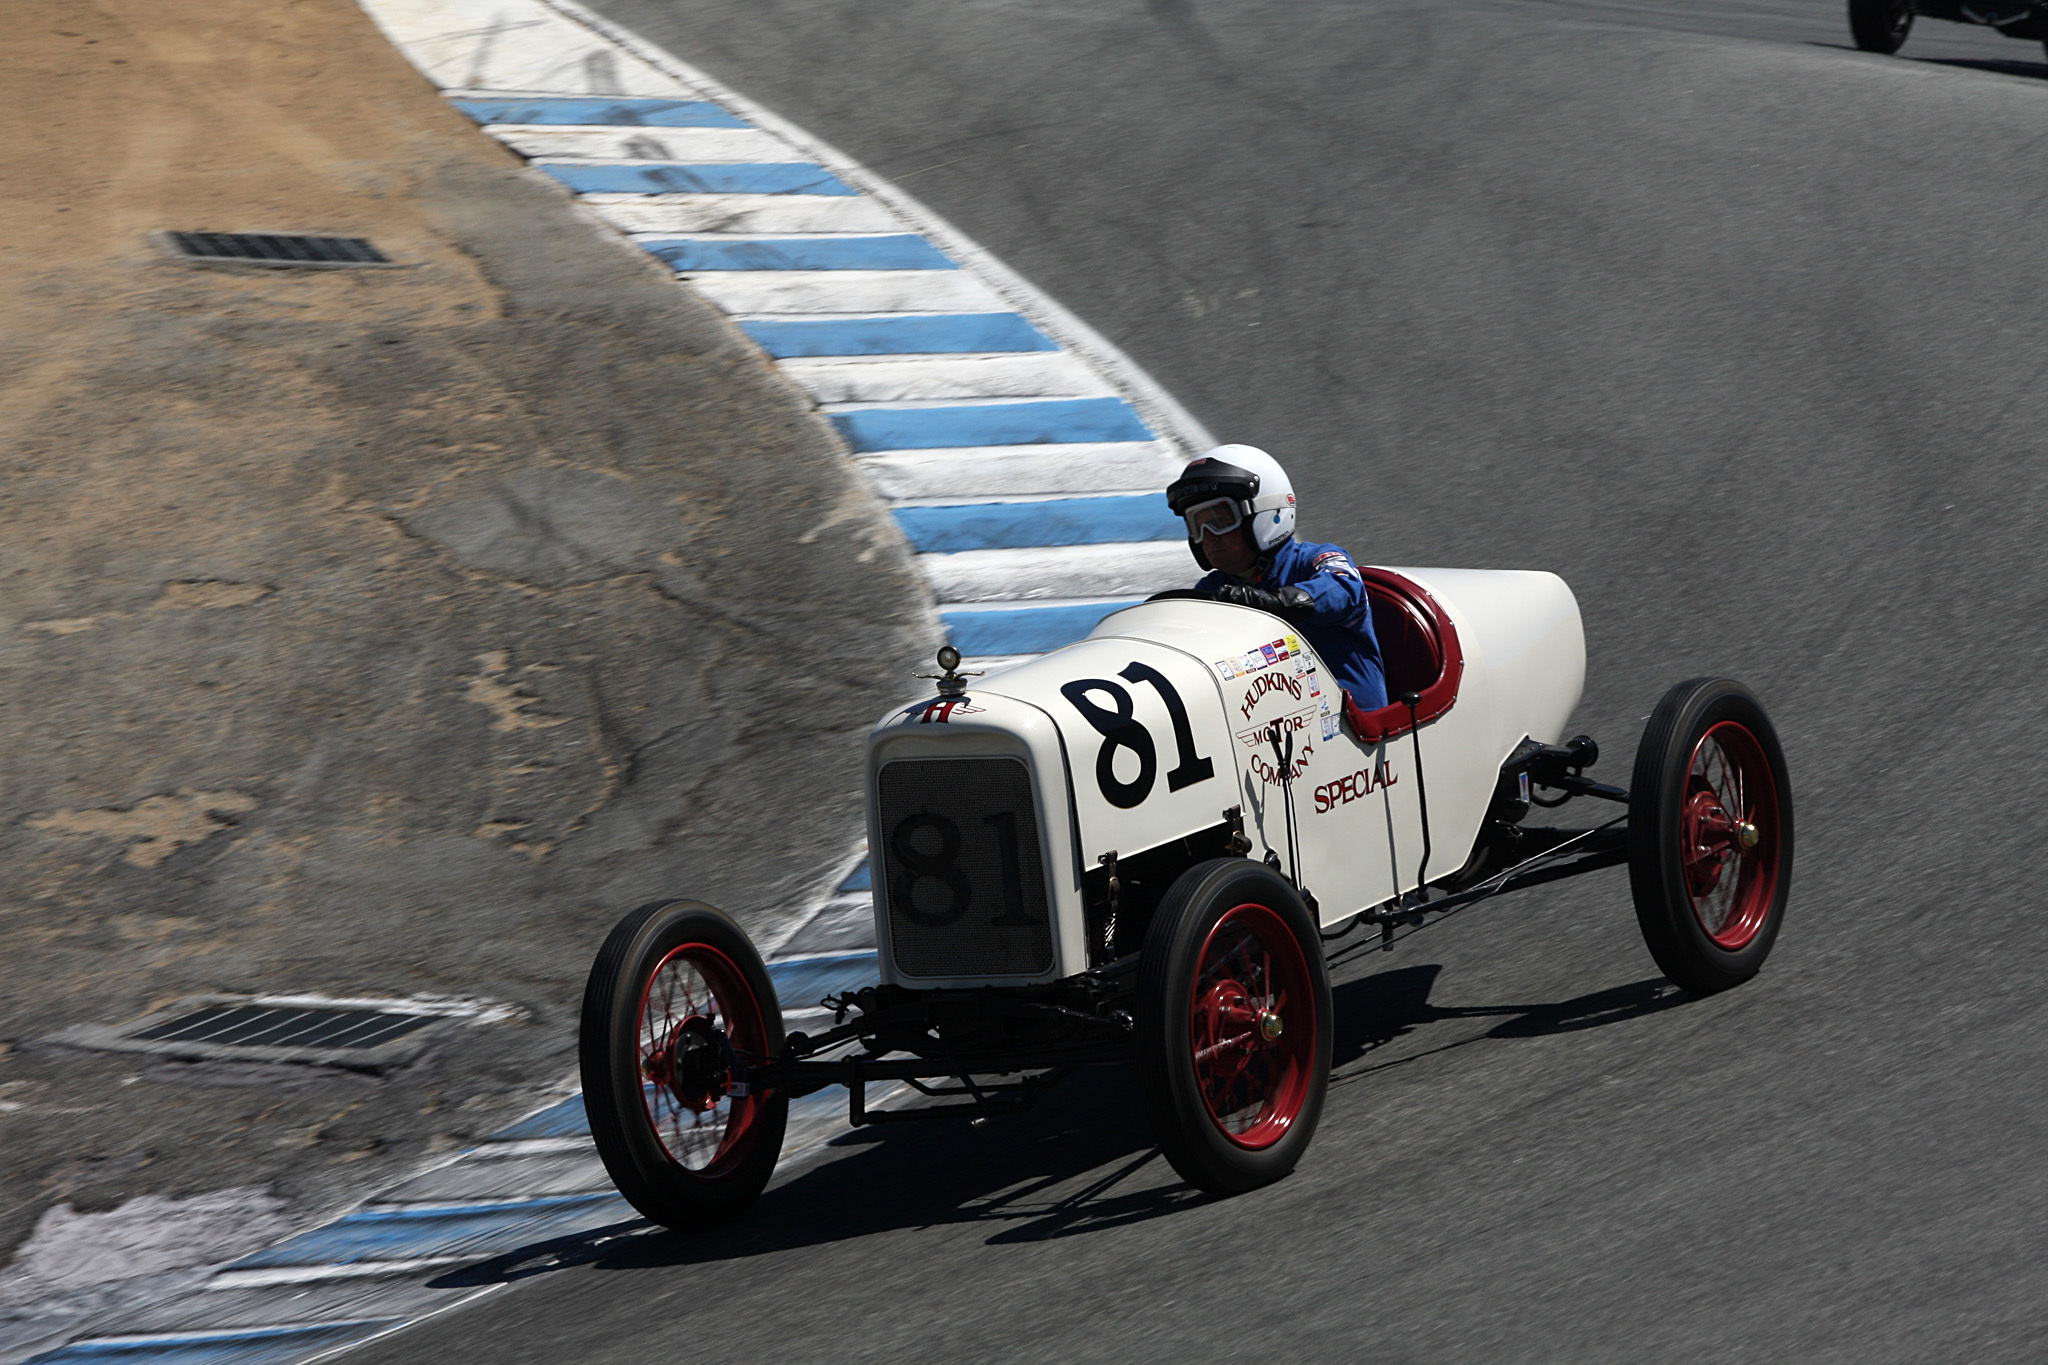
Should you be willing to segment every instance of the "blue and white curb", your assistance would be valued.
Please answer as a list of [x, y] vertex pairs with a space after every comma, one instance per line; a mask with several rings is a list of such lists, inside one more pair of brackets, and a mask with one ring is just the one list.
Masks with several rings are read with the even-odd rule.
[[[580, 1095], [570, 1095], [503, 1129], [452, 1161], [382, 1191], [352, 1213], [223, 1266], [175, 1297], [130, 1309], [114, 1321], [28, 1359], [32, 1362], [122, 1362], [128, 1365], [294, 1365], [331, 1355], [499, 1290], [512, 1280], [477, 1263], [510, 1256], [526, 1269], [549, 1263], [569, 1239], [586, 1251], [605, 1236], [643, 1232], [648, 1226], [615, 1191], [592, 1144]], [[825, 995], [873, 983], [878, 973], [868, 925], [865, 862], [837, 882], [772, 959], [769, 968], [790, 1027], [816, 1027], [827, 1018], [815, 1003]], [[836, 1087], [792, 1103], [782, 1178], [845, 1126], [847, 1096]], [[888, 1089], [876, 1086], [870, 1100], [886, 1102]]]
[[[358, 0], [374, 21], [453, 105], [722, 308], [823, 412], [887, 504], [931, 587], [946, 634], [963, 653], [988, 665], [1037, 654], [1082, 637], [1107, 613], [1192, 577], [1181, 528], [1160, 493], [1192, 452], [1214, 443], [1202, 427], [1107, 341], [924, 207], [862, 166], [571, 0]], [[329, 1223], [215, 1270], [189, 1293], [137, 1309], [32, 1359], [165, 1365], [297, 1365], [341, 1352], [505, 1286], [476, 1263], [509, 1256], [540, 1264], [562, 1238], [592, 1241], [646, 1227], [613, 1189], [589, 1137], [580, 1096], [571, 1095]], [[826, 1021], [817, 999], [878, 978], [865, 861], [820, 896], [768, 956], [789, 1027], [815, 1029]], [[793, 1104], [784, 1168], [843, 1129], [846, 1098], [836, 1087]]]
[[823, 411], [896, 515], [923, 568], [950, 639], [972, 658], [1007, 658], [1041, 652], [1080, 637], [1109, 611], [1192, 577], [1179, 526], [1159, 495], [1192, 450], [1212, 444], [1206, 431], [1107, 341], [910, 197], [860, 164], [571, 0], [359, 0], [404, 54], [464, 113], [722, 308]]

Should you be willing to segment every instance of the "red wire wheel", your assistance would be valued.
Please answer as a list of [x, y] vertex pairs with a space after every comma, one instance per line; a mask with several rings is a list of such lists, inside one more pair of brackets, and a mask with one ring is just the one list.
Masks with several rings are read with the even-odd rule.
[[1152, 919], [1141, 956], [1134, 1059], [1149, 1118], [1164, 1154], [1188, 1183], [1217, 1194], [1241, 1193], [1282, 1178], [1297, 1164], [1316, 1128], [1327, 1089], [1331, 1050], [1331, 994], [1316, 927], [1296, 891], [1271, 869], [1242, 859], [1217, 859], [1195, 866], [1175, 881]]
[[1709, 677], [1674, 686], [1653, 714], [1637, 752], [1629, 809], [1631, 882], [1640, 926], [1652, 955], [1668, 977], [1688, 991], [1704, 995], [1740, 983], [1759, 971], [1782, 922], [1790, 884], [1793, 838], [1790, 782], [1777, 732], [1752, 693], [1733, 681]]
[[732, 961], [714, 946], [693, 942], [671, 949], [648, 978], [639, 1009], [638, 1046], [644, 1114], [668, 1159], [690, 1171], [710, 1174], [746, 1157], [759, 1113], [745, 1082], [735, 1078], [744, 1058], [764, 1059], [770, 1055], [761, 1007]]
[[1202, 946], [1190, 1003], [1189, 1039], [1196, 1082], [1208, 1114], [1229, 1141], [1248, 1150], [1264, 1149], [1281, 1140], [1299, 1117], [1309, 1093], [1316, 1049], [1316, 1025], [1311, 978], [1301, 947], [1282, 918], [1266, 905], [1248, 903], [1232, 907], [1218, 920]]
[[1698, 740], [1689, 768], [1685, 801], [1681, 817], [1683, 873], [1693, 912], [1705, 934], [1719, 947], [1736, 952], [1751, 943], [1766, 922], [1775, 899], [1778, 874], [1780, 831], [1775, 777], [1761, 743], [1749, 729], [1733, 720], [1715, 724]]
[[752, 1069], [777, 1057], [784, 1043], [780, 1012], [766, 968], [742, 930], [720, 911], [695, 902], [661, 902], [642, 907], [621, 921], [601, 949], [586, 986], [579, 1045], [586, 1112], [599, 1153], [619, 1190], [645, 1217], [677, 1229], [696, 1229], [728, 1221], [751, 1205], [772, 1175], [786, 1125], [787, 1096], [755, 1084]]

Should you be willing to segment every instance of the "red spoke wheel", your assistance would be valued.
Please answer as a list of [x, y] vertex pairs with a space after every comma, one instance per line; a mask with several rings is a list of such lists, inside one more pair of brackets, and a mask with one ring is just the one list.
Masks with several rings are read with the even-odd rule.
[[620, 921], [600, 951], [586, 986], [579, 1043], [586, 1112], [599, 1153], [619, 1190], [644, 1216], [683, 1230], [717, 1225], [752, 1205], [773, 1172], [787, 1121], [787, 1096], [751, 1085], [749, 1068], [774, 1058], [784, 1043], [780, 1012], [766, 969], [744, 932], [721, 912], [700, 903], [677, 901], [646, 905]]
[[1149, 926], [1141, 959], [1135, 1060], [1146, 1108], [1162, 1150], [1184, 1180], [1214, 1194], [1238, 1194], [1283, 1178], [1298, 1162], [1313, 1134], [1326, 1094], [1332, 1046], [1330, 989], [1315, 924], [1295, 891], [1272, 870], [1242, 859], [1217, 859], [1190, 868], [1171, 887]]
[[1670, 980], [1694, 994], [1711, 993], [1743, 982], [1760, 970], [1780, 927], [1789, 891], [1793, 848], [1791, 789], [1780, 741], [1762, 707], [1748, 690], [1728, 679], [1694, 679], [1671, 688], [1653, 714], [1638, 748], [1632, 780], [1629, 828], [1631, 882], [1639, 923], [1652, 956]]

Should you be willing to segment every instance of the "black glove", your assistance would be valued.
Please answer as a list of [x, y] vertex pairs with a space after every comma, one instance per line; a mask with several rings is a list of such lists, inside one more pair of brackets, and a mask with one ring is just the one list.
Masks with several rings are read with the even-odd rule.
[[1260, 610], [1294, 620], [1302, 619], [1314, 614], [1314, 599], [1303, 587], [1293, 586], [1270, 589], [1229, 582], [1213, 590], [1215, 600]]

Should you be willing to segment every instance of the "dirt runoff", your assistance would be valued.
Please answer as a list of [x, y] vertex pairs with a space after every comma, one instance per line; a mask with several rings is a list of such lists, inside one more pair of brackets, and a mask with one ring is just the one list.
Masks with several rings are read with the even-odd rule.
[[[688, 892], [764, 925], [850, 854], [857, 825], [860, 733], [899, 693], [935, 627], [898, 537], [819, 417], [726, 322], [451, 112], [346, 0], [11, 0], [0, 68], [13, 116], [0, 163], [0, 707], [0, 1257], [49, 1211], [267, 1186], [265, 1214], [303, 1222], [432, 1154], [486, 1133], [572, 1071], [573, 1009], [590, 956], [613, 918], [645, 898]], [[516, 1007], [519, 1021], [466, 1029], [412, 1067], [378, 1079], [316, 1069], [184, 1065], [49, 1045], [48, 1035], [209, 991], [472, 996]], [[408, 269], [320, 273], [191, 267], [161, 255], [146, 234], [161, 228], [366, 235]]]

